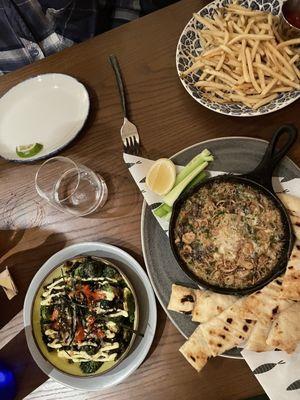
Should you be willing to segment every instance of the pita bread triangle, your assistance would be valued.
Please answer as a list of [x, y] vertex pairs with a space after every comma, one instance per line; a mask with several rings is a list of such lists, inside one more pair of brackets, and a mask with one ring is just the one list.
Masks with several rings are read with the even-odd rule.
[[300, 300], [300, 242], [298, 239], [295, 243], [294, 247], [289, 260], [283, 280], [282, 287], [280, 293], [280, 299], [296, 300]]
[[295, 351], [300, 340], [300, 303], [297, 302], [292, 305], [281, 313], [278, 316], [273, 323], [269, 334], [266, 343], [274, 348], [286, 351], [287, 353], [291, 353]]
[[190, 364], [199, 372], [206, 364], [208, 360], [208, 358], [212, 356], [212, 354], [208, 345], [199, 326], [198, 326], [194, 332], [186, 342], [181, 346], [179, 350]]
[[263, 320], [261, 321], [257, 321], [251, 333], [245, 346], [246, 349], [251, 351], [260, 352], [269, 351], [273, 349], [273, 347], [267, 344], [266, 341], [272, 325], [272, 321], [271, 320], [265, 321], [267, 320]]
[[239, 299], [235, 296], [225, 295], [213, 292], [206, 290], [208, 291], [197, 291], [195, 299], [195, 303], [192, 314], [192, 321], [203, 323], [208, 321], [221, 313]]
[[172, 286], [172, 290], [168, 306], [168, 310], [174, 311], [187, 314], [191, 314], [194, 307], [196, 292], [201, 291], [196, 289], [190, 288], [184, 286], [173, 284]]

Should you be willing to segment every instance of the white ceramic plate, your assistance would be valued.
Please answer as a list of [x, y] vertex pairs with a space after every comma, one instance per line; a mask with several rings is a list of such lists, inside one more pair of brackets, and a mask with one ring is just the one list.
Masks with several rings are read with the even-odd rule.
[[[0, 156], [8, 160], [27, 162], [40, 159], [54, 154], [61, 150], [75, 138], [82, 128], [87, 118], [89, 111], [89, 97], [86, 88], [73, 77], [62, 74], [51, 73], [37, 76], [26, 80], [11, 88], [0, 100]], [[29, 145], [35, 143], [41, 143], [43, 147], [42, 151], [33, 157], [24, 159], [19, 157], [16, 153], [16, 147], [20, 145]]]
[[[145, 272], [136, 260], [124, 251], [114, 246], [103, 243], [86, 242], [69, 246], [55, 254], [42, 266], [34, 277], [29, 287], [25, 298], [24, 307], [24, 319], [25, 333], [28, 346], [32, 356], [37, 364], [45, 374], [57, 381], [65, 385], [78, 389], [90, 391], [109, 388], [121, 382], [136, 370], [145, 358], [149, 350], [153, 340], [155, 332], [157, 317], [156, 303], [154, 294], [151, 285]], [[33, 335], [31, 323], [31, 319], [32, 307], [35, 295], [39, 287], [51, 270], [61, 263], [65, 260], [73, 257], [79, 254], [88, 255], [93, 255], [105, 258], [111, 261], [123, 271], [134, 287], [138, 299], [140, 320], [139, 321], [139, 331], [144, 333], [144, 337], [136, 337], [132, 347], [128, 355], [116, 367], [100, 376], [94, 376], [82, 377], [74, 376], [64, 373], [57, 369], [44, 358], [36, 344]]]
[[[193, 85], [199, 80], [199, 71], [194, 72], [185, 78], [180, 78], [180, 73], [188, 69], [192, 64], [192, 60], [191, 55], [194, 56], [201, 54], [202, 50], [201, 44], [199, 40], [198, 31], [203, 29], [203, 25], [193, 17], [186, 25], [179, 39], [176, 52], [176, 60], [177, 72], [184, 87], [189, 94], [200, 104], [216, 112], [227, 115], [242, 117], [248, 117], [261, 115], [273, 112], [283, 108], [300, 98], [300, 91], [296, 89], [290, 92], [284, 92], [279, 94], [278, 98], [263, 106], [256, 110], [254, 110], [240, 103], [224, 104], [219, 104], [211, 101], [202, 96], [201, 91]], [[245, 7], [257, 10], [268, 12], [279, 16], [284, 0], [240, 0], [239, 3]], [[214, 0], [197, 13], [203, 17], [211, 17], [217, 9], [221, 8], [232, 2], [232, 0]]]

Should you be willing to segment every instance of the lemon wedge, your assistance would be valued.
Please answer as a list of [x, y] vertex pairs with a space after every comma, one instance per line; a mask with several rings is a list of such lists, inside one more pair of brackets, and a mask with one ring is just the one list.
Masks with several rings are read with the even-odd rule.
[[162, 196], [167, 194], [173, 187], [176, 179], [176, 169], [174, 164], [171, 160], [164, 158], [156, 160], [148, 172], [146, 178], [146, 185], [155, 193]]

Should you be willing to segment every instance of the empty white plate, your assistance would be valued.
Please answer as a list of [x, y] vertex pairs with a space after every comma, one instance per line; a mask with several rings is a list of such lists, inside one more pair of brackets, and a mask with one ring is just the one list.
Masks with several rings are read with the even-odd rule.
[[[8, 160], [26, 162], [40, 159], [54, 154], [61, 150], [74, 139], [82, 128], [87, 118], [89, 110], [89, 97], [86, 88], [74, 78], [63, 74], [52, 73], [37, 76], [24, 81], [11, 88], [0, 100], [0, 156]], [[28, 145], [38, 143], [43, 145], [42, 151], [30, 158], [20, 158], [16, 153], [16, 147], [20, 145]]]

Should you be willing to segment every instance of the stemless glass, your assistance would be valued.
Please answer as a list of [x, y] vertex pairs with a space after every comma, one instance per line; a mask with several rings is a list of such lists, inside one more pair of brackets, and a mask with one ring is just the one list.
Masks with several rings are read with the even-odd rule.
[[35, 186], [38, 193], [41, 197], [45, 199], [53, 206], [62, 211], [78, 216], [88, 215], [104, 205], [107, 199], [108, 192], [106, 184], [102, 177], [94, 172], [86, 166], [76, 163], [68, 157], [57, 156], [46, 160], [39, 168], [35, 177]]
[[300, 8], [300, 4], [299, 0], [287, 0], [283, 3], [282, 7], [279, 20], [279, 32], [284, 41], [285, 40], [300, 38], [300, 28], [299, 24]]

